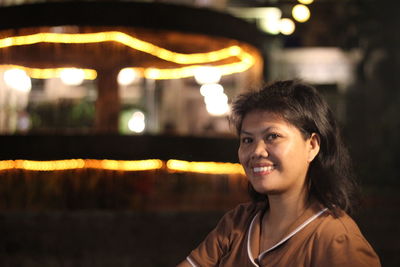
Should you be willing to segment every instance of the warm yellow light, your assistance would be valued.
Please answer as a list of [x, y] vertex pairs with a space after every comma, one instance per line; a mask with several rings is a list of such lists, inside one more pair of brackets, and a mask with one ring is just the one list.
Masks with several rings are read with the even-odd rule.
[[292, 15], [295, 20], [299, 22], [306, 22], [310, 17], [310, 11], [308, 7], [304, 5], [298, 4], [299, 5], [295, 5], [292, 10]]
[[[227, 64], [212, 64], [216, 68], [221, 75], [231, 75], [229, 74], [244, 72], [254, 65], [255, 61], [254, 57], [236, 45], [214, 51], [203, 53], [184, 54], [171, 51], [133, 37], [121, 32], [100, 32], [98, 33], [67, 34], [57, 33], [40, 33], [23, 36], [17, 36], [0, 39], [0, 49], [5, 47], [34, 44], [46, 42], [49, 43], [91, 43], [112, 41], [121, 43], [133, 49], [148, 53], [161, 59], [179, 64], [188, 65], [183, 67], [166, 69], [148, 68], [128, 68], [132, 70], [136, 70], [139, 76], [151, 79], [177, 79], [195, 76], [195, 70], [204, 65], [234, 57], [240, 61]], [[42, 79], [60, 77], [60, 73], [66, 68], [41, 69], [18, 66], [25, 71], [31, 78]], [[92, 80], [96, 78], [97, 74], [95, 70], [83, 69], [85, 79]]]
[[39, 171], [52, 171], [61, 170], [76, 169], [83, 168], [84, 166], [84, 160], [80, 159], [73, 159], [69, 160], [62, 160], [46, 161], [42, 161], [20, 160], [16, 160], [15, 163], [15, 168], [17, 169], [21, 169]]
[[298, 0], [299, 3], [306, 5], [310, 4], [314, 2], [314, 0]]
[[[174, 79], [185, 78], [194, 76], [196, 71], [201, 65], [195, 65], [191, 66], [183, 67], [179, 68], [163, 69], [151, 68], [145, 69], [141, 69], [142, 71], [138, 68], [139, 72], [143, 73], [143, 77], [150, 79]], [[240, 73], [245, 71], [249, 69], [255, 62], [255, 60], [249, 53], [242, 51], [242, 53], [239, 57], [241, 61], [233, 63], [218, 65], [213, 66], [218, 68], [222, 76], [236, 73]]]
[[151, 160], [131, 161], [127, 161], [107, 160], [102, 160], [100, 163], [101, 169], [114, 170], [132, 171], [136, 171], [153, 170], [162, 168], [163, 164], [164, 163], [160, 160]]
[[[24, 70], [27, 74], [30, 77], [36, 79], [45, 79], [56, 78], [60, 78], [62, 73], [65, 69], [71, 69], [69, 68], [49, 68], [45, 69], [35, 68], [31, 68], [23, 66], [15, 65], [0, 65], [0, 68], [9, 69], [13, 68], [18, 69]], [[97, 78], [97, 73], [95, 70], [89, 69], [79, 69], [84, 72], [83, 73], [84, 79], [89, 80], [93, 80]]]
[[[186, 78], [194, 76], [197, 68], [202, 65], [194, 65], [192, 66], [177, 68], [162, 69], [150, 68], [129, 68], [136, 71], [139, 78], [140, 77], [150, 79], [156, 79], [160, 80], [165, 79], [175, 79]], [[222, 76], [243, 72], [249, 69], [253, 65], [255, 61], [253, 57], [249, 53], [244, 53], [241, 57], [242, 61], [233, 63], [218, 65], [213, 66], [218, 68]], [[28, 75], [32, 78], [37, 79], [42, 79], [59, 78], [60, 76], [60, 72], [65, 68], [57, 68], [45, 69], [31, 68], [22, 66], [12, 65], [0, 65], [0, 68], [9, 68], [14, 67], [19, 68], [25, 70]], [[85, 79], [89, 80], [93, 80], [97, 78], [97, 73], [95, 70], [87, 69], [82, 69], [85, 74]]]
[[113, 160], [94, 160], [72, 159], [67, 160], [40, 161], [22, 160], [12, 160], [0, 161], [0, 170], [16, 169], [20, 169], [38, 171], [54, 171], [74, 169], [89, 168], [103, 169], [112, 170], [131, 171], [135, 171], [150, 170], [159, 169], [163, 167], [163, 162], [157, 159], [151, 160], [126, 161], [120, 160], [121, 161]]
[[[135, 171], [156, 170], [164, 167], [164, 163], [162, 160], [156, 159], [129, 161], [119, 160], [104, 160], [82, 159], [71, 159], [67, 160], [42, 161], [20, 160], [8, 160], [0, 161], [0, 170], [21, 169], [35, 171], [56, 171], [87, 168], [85, 169], [100, 169], [107, 170], [130, 171]], [[167, 170], [174, 172], [189, 172], [211, 174], [237, 174], [244, 175], [244, 171], [241, 165], [237, 163], [204, 162], [192, 162], [180, 160], [168, 160], [166, 164]]]
[[241, 165], [237, 163], [229, 163], [207, 162], [193, 162], [178, 160], [168, 160], [166, 164], [168, 170], [173, 171], [193, 172], [197, 173], [216, 174], [244, 174], [244, 171]]
[[128, 47], [153, 55], [164, 60], [180, 64], [199, 64], [213, 62], [226, 59], [231, 57], [240, 55], [241, 48], [237, 46], [232, 46], [218, 50], [209, 52], [188, 54], [177, 53], [163, 48], [121, 32], [112, 31], [110, 32], [86, 33], [73, 34], [63, 33], [38, 33], [30, 35], [9, 37], [0, 39], [0, 48], [4, 48], [14, 46], [29, 45], [39, 43], [89, 43], [108, 42], [112, 41], [121, 43]]
[[128, 161], [120, 160], [85, 160], [85, 168], [104, 169], [109, 170], [132, 171], [137, 171], [152, 170], [159, 169], [163, 167], [163, 161], [156, 159], [151, 159], [147, 160]]
[[11, 160], [2, 160], [4, 161], [0, 161], [0, 170], [4, 170], [13, 169], [15, 168], [15, 161]]
[[295, 28], [295, 24], [294, 23], [291, 19], [287, 18], [284, 18], [280, 20], [280, 32], [285, 35], [290, 35], [294, 32]]

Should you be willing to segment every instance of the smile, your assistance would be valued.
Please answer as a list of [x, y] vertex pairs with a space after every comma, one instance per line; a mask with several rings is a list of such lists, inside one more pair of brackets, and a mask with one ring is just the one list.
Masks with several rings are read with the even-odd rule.
[[260, 173], [264, 173], [271, 172], [276, 168], [273, 166], [265, 166], [261, 167], [255, 167], [253, 168], [253, 172], [257, 174]]

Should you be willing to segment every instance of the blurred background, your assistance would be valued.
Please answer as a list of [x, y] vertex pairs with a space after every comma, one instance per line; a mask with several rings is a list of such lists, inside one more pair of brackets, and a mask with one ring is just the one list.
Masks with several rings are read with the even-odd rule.
[[400, 232], [399, 195], [400, 175], [400, 78], [396, 72], [400, 67], [399, 2], [380, 0], [207, 0], [124, 1], [1, 0], [0, 8], [0, 264], [6, 266], [174, 266], [188, 255], [214, 226], [225, 212], [247, 199], [247, 182], [237, 158], [238, 141], [228, 121], [232, 100], [242, 92], [259, 88], [264, 83], [280, 79], [301, 79], [315, 86], [327, 100], [339, 121], [346, 143], [350, 149], [363, 195], [363, 205], [354, 216], [361, 229], [381, 258], [383, 266], [400, 266]]

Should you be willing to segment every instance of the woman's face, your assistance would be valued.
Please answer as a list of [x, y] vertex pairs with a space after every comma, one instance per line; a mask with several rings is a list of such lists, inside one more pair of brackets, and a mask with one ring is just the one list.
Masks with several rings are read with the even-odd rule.
[[247, 176], [254, 189], [259, 193], [271, 195], [276, 194], [299, 194], [304, 192], [306, 176], [309, 165], [319, 151], [319, 140], [317, 134], [312, 134], [311, 137], [305, 140], [299, 129], [289, 123], [281, 117], [267, 111], [255, 110], [245, 115], [242, 125], [240, 136], [240, 147], [238, 153], [240, 162], [243, 166]]

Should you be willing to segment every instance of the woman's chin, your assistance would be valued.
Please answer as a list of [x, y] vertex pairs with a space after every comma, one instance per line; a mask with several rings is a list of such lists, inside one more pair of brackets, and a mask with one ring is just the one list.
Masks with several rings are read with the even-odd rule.
[[278, 187], [271, 184], [263, 183], [251, 183], [253, 187], [254, 190], [258, 193], [264, 195], [277, 195], [282, 193], [282, 189], [281, 191]]

